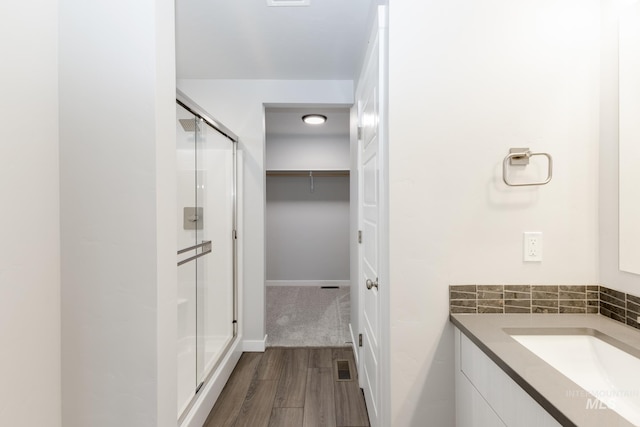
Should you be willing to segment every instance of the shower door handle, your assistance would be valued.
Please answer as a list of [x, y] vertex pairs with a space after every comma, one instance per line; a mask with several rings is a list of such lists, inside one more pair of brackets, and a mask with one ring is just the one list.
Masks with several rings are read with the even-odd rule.
[[365, 284], [366, 284], [367, 289], [370, 290], [375, 287], [377, 290], [378, 288], [378, 278], [376, 278], [375, 281], [370, 280], [372, 279], [367, 279]]
[[212, 252], [212, 241], [204, 241], [201, 243], [193, 246], [177, 251], [178, 256], [179, 255], [186, 252], [199, 249], [201, 248], [201, 252], [196, 254], [177, 263], [177, 266], [180, 266], [203, 256], [207, 254]]

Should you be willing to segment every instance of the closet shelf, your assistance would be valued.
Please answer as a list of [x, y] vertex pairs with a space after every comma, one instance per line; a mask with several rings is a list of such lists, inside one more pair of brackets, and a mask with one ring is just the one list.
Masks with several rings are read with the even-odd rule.
[[284, 176], [309, 177], [311, 172], [314, 177], [336, 177], [349, 176], [351, 172], [347, 169], [337, 170], [309, 169], [311, 170], [267, 170], [266, 173], [267, 176]]

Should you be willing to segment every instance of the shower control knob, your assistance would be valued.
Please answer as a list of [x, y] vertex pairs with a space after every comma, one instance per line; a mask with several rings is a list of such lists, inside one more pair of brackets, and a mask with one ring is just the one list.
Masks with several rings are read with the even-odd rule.
[[370, 290], [375, 287], [377, 290], [378, 288], [378, 278], [376, 278], [375, 281], [370, 280], [372, 279], [367, 279], [366, 282], [366, 288]]

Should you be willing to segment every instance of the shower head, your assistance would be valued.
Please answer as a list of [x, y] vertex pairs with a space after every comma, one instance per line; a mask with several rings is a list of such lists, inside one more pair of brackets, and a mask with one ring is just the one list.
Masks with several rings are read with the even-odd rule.
[[179, 119], [179, 121], [185, 132], [195, 132], [196, 130], [200, 130], [195, 119]]

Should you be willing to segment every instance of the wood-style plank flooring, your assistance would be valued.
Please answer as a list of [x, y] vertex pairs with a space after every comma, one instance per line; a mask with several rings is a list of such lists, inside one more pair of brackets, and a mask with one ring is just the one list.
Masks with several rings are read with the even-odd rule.
[[[244, 353], [217, 401], [206, 422], [204, 427], [368, 427], [369, 423], [363, 395], [359, 387], [353, 354], [351, 348], [285, 348], [271, 347], [263, 353]], [[351, 381], [337, 381], [336, 360], [349, 360], [352, 377]]]

